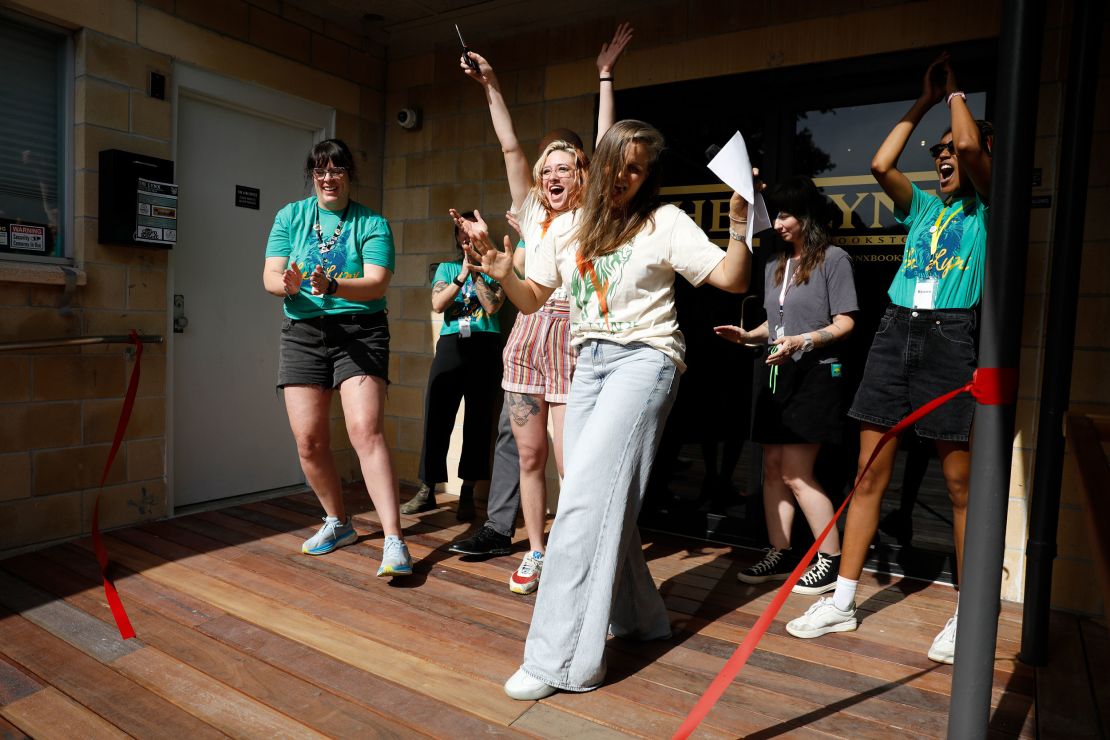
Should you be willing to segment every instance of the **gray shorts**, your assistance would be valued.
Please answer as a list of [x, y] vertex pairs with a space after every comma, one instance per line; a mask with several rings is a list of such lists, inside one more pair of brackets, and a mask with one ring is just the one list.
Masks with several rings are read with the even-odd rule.
[[361, 376], [380, 377], [388, 383], [389, 351], [390, 336], [386, 311], [373, 313], [354, 313], [322, 316], [309, 319], [296, 319], [284, 318], [281, 333], [278, 378], [278, 389], [289, 385], [311, 385], [334, 389], [349, 378]]

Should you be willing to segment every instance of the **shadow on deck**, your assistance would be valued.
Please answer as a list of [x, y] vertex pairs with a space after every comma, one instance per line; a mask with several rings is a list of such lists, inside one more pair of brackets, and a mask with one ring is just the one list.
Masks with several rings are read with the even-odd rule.
[[[754, 559], [754, 553], [644, 531], [646, 554], [677, 626], [672, 640], [646, 644], [611, 640], [606, 685], [588, 694], [558, 694], [540, 702], [516, 702], [505, 697], [500, 686], [519, 664], [535, 597], [513, 596], [506, 584], [521, 555], [475, 562], [446, 553], [445, 544], [477, 526], [459, 524], [448, 507], [406, 520], [406, 538], [417, 562], [415, 576], [391, 582], [374, 577], [381, 554], [381, 534], [362, 488], [346, 496], [361, 535], [358, 544], [317, 559], [299, 554], [300, 544], [318, 526], [320, 513], [312, 494], [302, 493], [115, 531], [106, 536], [116, 583], [139, 638], [121, 642], [108, 611], [88, 539], [0, 560], [0, 737], [190, 736], [418, 736], [669, 737], [771, 599], [772, 588], [740, 585], [734, 573]], [[782, 624], [805, 609], [813, 597], [793, 596], [742, 672], [697, 732], [697, 737], [940, 737], [946, 730], [952, 667], [930, 663], [924, 653], [955, 607], [951, 587], [865, 575], [860, 590], [861, 629], [808, 642], [787, 636]], [[1108, 724], [1110, 653], [1105, 627], [1073, 616], [1054, 615], [1052, 666], [1037, 672], [1017, 663], [1021, 607], [1002, 604], [992, 697], [991, 737], [1095, 737]]]

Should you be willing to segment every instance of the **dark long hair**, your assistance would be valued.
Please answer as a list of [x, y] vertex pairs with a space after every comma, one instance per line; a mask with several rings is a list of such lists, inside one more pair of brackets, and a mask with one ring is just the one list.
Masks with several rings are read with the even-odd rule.
[[[614, 251], [634, 237], [647, 224], [652, 221], [652, 213], [657, 204], [661, 180], [660, 156], [664, 148], [664, 140], [660, 132], [649, 124], [636, 120], [623, 120], [614, 124], [605, 134], [595, 150], [590, 175], [580, 209], [580, 219], [575, 236], [579, 244], [578, 260], [588, 262]], [[639, 143], [647, 149], [648, 163], [644, 181], [638, 191], [628, 203], [618, 209], [610, 200], [619, 173], [625, 164], [625, 150], [633, 143]]]
[[[794, 285], [807, 284], [811, 273], [822, 264], [830, 239], [830, 226], [832, 219], [831, 205], [810, 178], [800, 176], [792, 176], [770, 187], [765, 196], [774, 213], [786, 213], [798, 219], [802, 227], [802, 253], [797, 270], [793, 273]], [[790, 256], [788, 248], [784, 248], [779, 254], [775, 272], [775, 283], [782, 285], [786, 264]]]
[[307, 180], [312, 181], [312, 170], [318, 168], [326, 168], [330, 160], [333, 166], [347, 168], [348, 176], [351, 183], [356, 182], [357, 170], [355, 160], [349, 148], [345, 142], [339, 139], [326, 139], [315, 144], [307, 156], [304, 167], [304, 173]]

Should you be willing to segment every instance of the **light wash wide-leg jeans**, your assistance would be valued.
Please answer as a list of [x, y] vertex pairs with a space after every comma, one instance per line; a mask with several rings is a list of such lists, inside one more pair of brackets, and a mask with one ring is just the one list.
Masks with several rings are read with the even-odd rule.
[[588, 691], [599, 686], [605, 675], [604, 653], [607, 634], [645, 640], [666, 638], [671, 631], [664, 603], [653, 581], [644, 558], [636, 521], [663, 427], [675, 399], [679, 379], [676, 366], [665, 354], [644, 344], [625, 345], [592, 339], [580, 348], [565, 419], [566, 464], [557, 513], [548, 541], [541, 583], [526, 644], [522, 669], [534, 678], [566, 691]]

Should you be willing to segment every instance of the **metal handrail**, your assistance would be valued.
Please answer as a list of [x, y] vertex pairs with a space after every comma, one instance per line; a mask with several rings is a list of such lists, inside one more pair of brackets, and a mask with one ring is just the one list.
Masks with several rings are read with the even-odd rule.
[[[18, 342], [0, 342], [0, 351], [8, 351], [25, 350], [46, 348], [118, 343], [125, 344], [133, 343], [132, 337], [128, 335], [102, 335], [83, 337], [48, 339]], [[138, 340], [143, 343], [160, 344], [165, 341], [162, 335], [137, 335]]]

